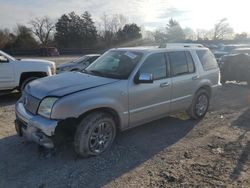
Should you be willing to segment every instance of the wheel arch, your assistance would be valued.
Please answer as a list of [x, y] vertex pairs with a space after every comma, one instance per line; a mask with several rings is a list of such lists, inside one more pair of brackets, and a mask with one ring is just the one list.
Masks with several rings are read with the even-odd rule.
[[197, 91], [196, 90], [196, 94], [199, 90], [203, 89], [207, 91], [209, 95], [209, 99], [212, 95], [212, 90], [211, 86], [207, 85], [202, 85], [204, 86], [199, 87]]
[[107, 107], [100, 107], [102, 108], [97, 108], [89, 110], [81, 114], [79, 117], [75, 118], [68, 118], [59, 122], [57, 127], [55, 128], [54, 137], [56, 145], [59, 144], [64, 143], [66, 137], [70, 139], [72, 139], [73, 138], [78, 125], [81, 121], [81, 120], [89, 115], [89, 114], [97, 112], [103, 112], [108, 114], [112, 116], [113, 117], [115, 122], [116, 128], [118, 130], [120, 129], [121, 121], [119, 116], [117, 112], [113, 108]]
[[28, 78], [33, 77], [39, 77], [40, 78], [48, 76], [47, 75], [47, 73], [45, 72], [25, 72], [21, 73], [19, 81], [19, 87], [22, 83], [22, 82]]
[[80, 115], [77, 119], [79, 121], [81, 121], [83, 118], [92, 113], [99, 112], [103, 112], [108, 114], [112, 116], [113, 117], [117, 128], [120, 128], [121, 122], [121, 120], [117, 112], [117, 111], [110, 107], [99, 107], [101, 108], [97, 108], [89, 110]]

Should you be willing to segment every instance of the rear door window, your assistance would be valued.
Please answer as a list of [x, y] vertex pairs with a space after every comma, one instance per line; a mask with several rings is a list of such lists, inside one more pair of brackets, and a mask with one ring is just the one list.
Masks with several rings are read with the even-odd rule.
[[204, 70], [206, 71], [218, 68], [218, 65], [216, 60], [213, 54], [208, 50], [197, 50], [196, 52], [200, 61], [202, 65]]
[[195, 68], [193, 59], [190, 53], [191, 52], [186, 52], [187, 63], [188, 65], [189, 73], [191, 73], [195, 72]]
[[192, 73], [195, 71], [194, 63], [191, 55], [190, 52], [180, 51], [174, 51], [172, 52], [168, 52], [168, 54], [171, 66], [172, 74], [172, 76], [177, 76]]

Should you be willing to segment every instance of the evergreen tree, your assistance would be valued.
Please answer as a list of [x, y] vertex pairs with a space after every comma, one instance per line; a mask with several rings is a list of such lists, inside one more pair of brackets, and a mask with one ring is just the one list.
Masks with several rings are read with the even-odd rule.
[[185, 39], [185, 35], [182, 28], [181, 27], [178, 22], [171, 18], [168, 23], [166, 28], [167, 34], [166, 32], [167, 41], [170, 42], [179, 42]]
[[72, 12], [67, 15], [63, 15], [58, 21], [56, 24], [56, 30], [55, 39], [58, 45], [62, 47], [76, 48], [80, 48], [93, 46], [97, 38], [97, 33], [96, 28], [90, 14], [87, 12], [83, 12], [85, 13], [80, 16], [78, 15], [73, 12]]
[[132, 23], [134, 24], [127, 24], [122, 28], [124, 29], [120, 29], [117, 33], [117, 37], [119, 42], [125, 42], [130, 41], [141, 38], [142, 36], [140, 32], [141, 31], [140, 26], [139, 28], [136, 24]]

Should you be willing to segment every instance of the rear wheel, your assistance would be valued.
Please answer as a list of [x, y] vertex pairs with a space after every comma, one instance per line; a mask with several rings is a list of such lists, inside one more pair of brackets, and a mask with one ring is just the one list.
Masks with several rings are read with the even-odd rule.
[[19, 89], [22, 93], [24, 90], [26, 85], [30, 82], [34, 80], [40, 78], [38, 77], [30, 77], [25, 79], [24, 79], [20, 85]]
[[188, 111], [188, 115], [193, 119], [197, 119], [195, 120], [201, 119], [205, 116], [209, 107], [209, 95], [208, 91], [204, 89], [200, 89], [195, 95], [195, 96], [191, 105]]
[[80, 124], [78, 126], [75, 135], [74, 144], [76, 153], [83, 157], [95, 156], [100, 154], [107, 150], [111, 145], [116, 135], [116, 131], [115, 122], [112, 116], [106, 113], [99, 112], [95, 112], [95, 113], [90, 114], [82, 120]]

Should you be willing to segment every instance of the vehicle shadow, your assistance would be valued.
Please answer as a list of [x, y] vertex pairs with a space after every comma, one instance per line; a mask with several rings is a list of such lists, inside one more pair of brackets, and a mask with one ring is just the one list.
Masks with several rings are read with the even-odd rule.
[[117, 139], [110, 150], [97, 157], [92, 157], [85, 159], [78, 158], [74, 152], [71, 144], [65, 146], [56, 151], [54, 156], [49, 155], [45, 156], [39, 153], [36, 144], [25, 142], [16, 136], [12, 136], [0, 139], [0, 187], [87, 187], [101, 187], [122, 176], [139, 166], [148, 160], [152, 159], [155, 155], [176, 143], [184, 137], [193, 129], [197, 122], [189, 120], [183, 120], [173, 117], [167, 117], [118, 134]]
[[10, 92], [12, 93], [5, 94], [1, 93], [3, 94], [0, 93], [0, 107], [2, 107], [12, 105], [16, 103], [17, 101], [21, 96], [22, 95], [18, 92]]
[[242, 144], [246, 138], [246, 134], [250, 131], [250, 127], [249, 123], [250, 119], [250, 108], [249, 108], [236, 120], [232, 123], [232, 126], [235, 127], [239, 128], [244, 130], [242, 134], [239, 136], [238, 140], [233, 143], [230, 143], [231, 146], [236, 145], [234, 146], [238, 146], [235, 150], [237, 153], [240, 153], [239, 158], [238, 156], [237, 162], [230, 176], [230, 179], [234, 180], [232, 181], [237, 181], [240, 177], [242, 171], [244, 171], [244, 168], [250, 159], [250, 141], [248, 141], [245, 143], [243, 148], [242, 149]]

